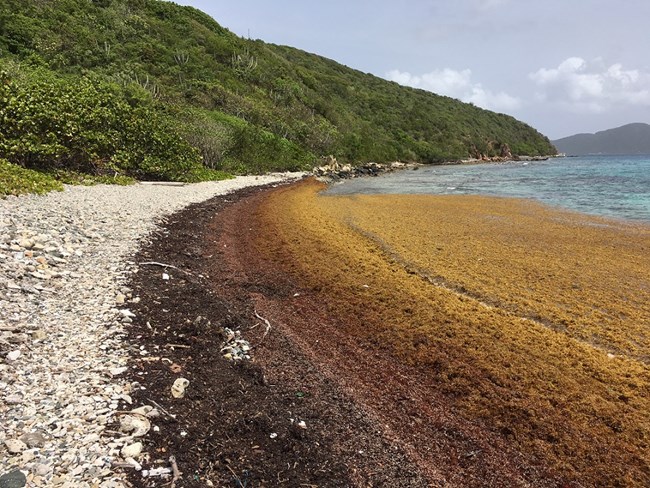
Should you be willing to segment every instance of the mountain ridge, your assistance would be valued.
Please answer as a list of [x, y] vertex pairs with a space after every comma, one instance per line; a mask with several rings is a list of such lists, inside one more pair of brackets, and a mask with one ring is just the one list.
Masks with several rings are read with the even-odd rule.
[[637, 122], [593, 133], [581, 133], [552, 141], [558, 150], [568, 155], [577, 155], [600, 154], [606, 155], [627, 154], [650, 154], [650, 124]]

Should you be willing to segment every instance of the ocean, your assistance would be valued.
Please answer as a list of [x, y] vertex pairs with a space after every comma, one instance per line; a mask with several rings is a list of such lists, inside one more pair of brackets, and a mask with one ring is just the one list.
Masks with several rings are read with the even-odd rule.
[[555, 158], [545, 161], [513, 162], [493, 164], [426, 166], [414, 171], [410, 170], [400, 171], [373, 178], [361, 178], [345, 181], [331, 186], [327, 194], [349, 195], [354, 194], [470, 194], [530, 198], [548, 204], [590, 214], [632, 220], [650, 221], [650, 155], [626, 155], [622, 156], [592, 156]]

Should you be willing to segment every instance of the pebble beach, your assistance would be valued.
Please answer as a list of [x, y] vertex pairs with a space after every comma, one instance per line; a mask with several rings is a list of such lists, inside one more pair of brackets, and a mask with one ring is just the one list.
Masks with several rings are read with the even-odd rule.
[[139, 385], [123, 381], [130, 355], [146, 356], [146, 349], [124, 342], [124, 328], [133, 318], [128, 306], [140, 300], [124, 284], [130, 274], [137, 271], [130, 257], [168, 215], [188, 205], [249, 186], [268, 184], [299, 178], [301, 173], [240, 177], [226, 181], [177, 186], [153, 185], [72, 187], [42, 196], [28, 195], [0, 200], [0, 488], [19, 488], [23, 486], [91, 487], [114, 488], [126, 486], [116, 468], [133, 463], [140, 446], [136, 432], [111, 430], [121, 410], [135, 410], [130, 394]]

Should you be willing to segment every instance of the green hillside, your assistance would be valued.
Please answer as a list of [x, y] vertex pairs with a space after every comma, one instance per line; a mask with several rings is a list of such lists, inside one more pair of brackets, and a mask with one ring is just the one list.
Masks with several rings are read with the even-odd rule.
[[186, 180], [208, 179], [219, 176], [218, 170], [237, 173], [309, 168], [323, 155], [334, 154], [338, 159], [353, 162], [404, 160], [428, 163], [481, 155], [498, 155], [508, 147], [515, 155], [544, 155], [556, 152], [546, 137], [512, 117], [487, 111], [446, 97], [401, 86], [301, 50], [239, 38], [199, 10], [157, 0], [0, 0], [0, 158], [33, 169], [71, 169], [83, 173]]

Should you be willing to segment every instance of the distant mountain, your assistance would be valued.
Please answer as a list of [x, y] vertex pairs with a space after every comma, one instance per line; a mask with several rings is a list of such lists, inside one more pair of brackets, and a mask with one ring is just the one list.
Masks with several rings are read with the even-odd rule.
[[559, 152], [569, 155], [604, 154], [650, 154], [650, 125], [645, 123], [633, 123], [616, 128], [598, 132], [594, 134], [579, 134], [552, 141]]

